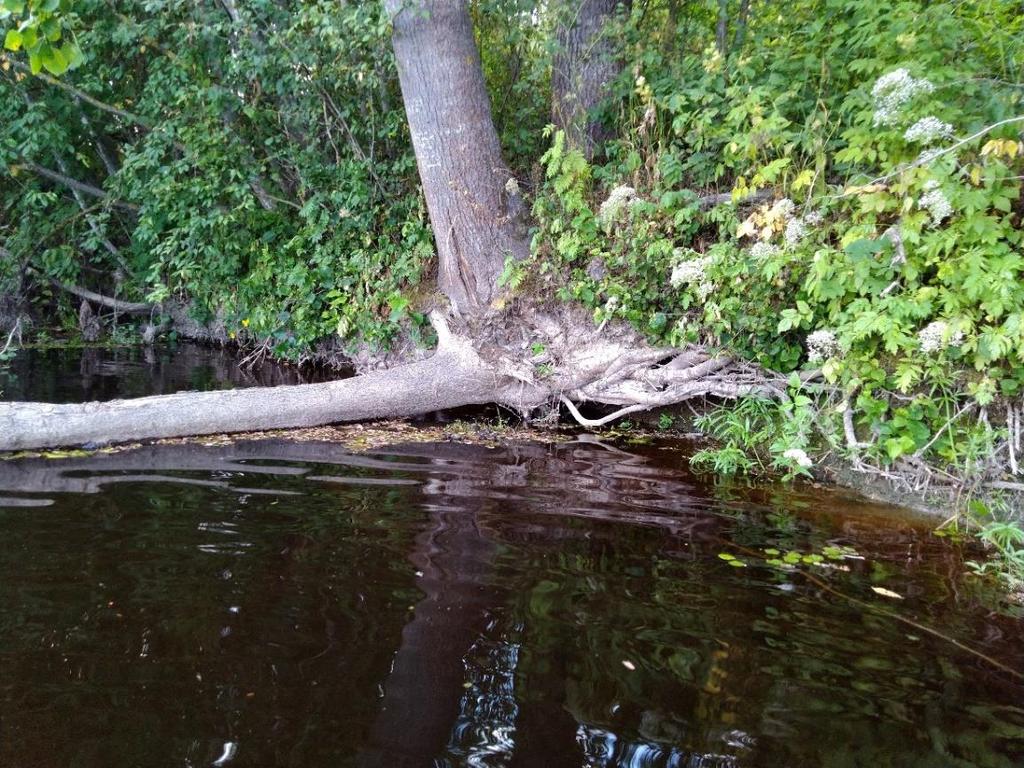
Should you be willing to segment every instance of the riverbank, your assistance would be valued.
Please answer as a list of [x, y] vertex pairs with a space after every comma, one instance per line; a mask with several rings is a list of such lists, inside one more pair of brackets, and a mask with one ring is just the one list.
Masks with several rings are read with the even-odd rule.
[[[825, 486], [833, 485], [854, 490], [866, 498], [907, 507], [931, 516], [936, 524], [982, 532], [994, 523], [1017, 525], [1020, 506], [1008, 502], [1009, 493], [931, 480], [922, 485], [920, 472], [906, 473], [849, 460], [840, 450], [808, 455], [809, 467], [794, 476], [771, 464], [770, 433], [760, 433], [760, 443], [749, 435], [715, 433], [715, 425], [723, 424], [708, 417], [728, 407], [702, 400], [680, 408], [640, 412], [599, 429], [584, 430], [593, 439], [628, 448], [661, 439], [686, 439], [691, 447], [689, 463], [709, 475], [745, 475], [759, 482], [781, 478]], [[300, 368], [260, 360], [243, 370], [239, 365], [240, 355], [220, 347], [182, 345], [174, 357], [177, 369], [168, 363], [167, 351], [148, 346], [124, 349], [85, 347], [68, 350], [71, 357], [55, 376], [75, 382], [76, 391], [55, 387], [22, 368], [17, 399], [36, 397], [49, 390], [51, 402], [88, 401], [227, 386], [270, 386], [329, 380], [331, 373], [308, 366]], [[231, 433], [139, 442], [74, 446], [69, 449], [20, 452], [4, 456], [64, 458], [123, 451], [146, 445], [225, 445], [255, 439], [327, 442], [359, 453], [397, 443], [450, 442], [498, 446], [517, 441], [551, 443], [577, 438], [582, 432], [577, 425], [545, 421], [530, 425], [502, 409], [478, 407], [447, 414], [434, 414], [420, 419], [388, 420], [313, 428]], [[739, 472], [737, 452], [751, 455]], [[29, 350], [36, 359], [47, 353]], [[139, 383], [128, 388], [118, 381]]]

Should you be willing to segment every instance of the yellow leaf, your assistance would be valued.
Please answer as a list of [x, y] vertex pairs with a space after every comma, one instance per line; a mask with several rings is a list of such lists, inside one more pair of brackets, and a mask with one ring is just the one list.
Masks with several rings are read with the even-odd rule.
[[1005, 157], [1012, 160], [1019, 153], [1023, 151], [1020, 143], [1011, 139], [992, 139], [985, 144], [981, 151], [982, 156], [992, 155], [999, 157]]
[[972, 167], [970, 173], [970, 180], [974, 186], [979, 186], [981, 181], [982, 170], [981, 166], [975, 164]]
[[865, 194], [869, 194], [881, 191], [885, 189], [885, 185], [877, 184], [870, 184], [866, 185], [858, 185], [847, 187], [843, 194], [855, 194], [860, 195]]
[[805, 169], [799, 173], [792, 183], [792, 188], [794, 191], [798, 191], [808, 186], [812, 183], [815, 174], [809, 169]]

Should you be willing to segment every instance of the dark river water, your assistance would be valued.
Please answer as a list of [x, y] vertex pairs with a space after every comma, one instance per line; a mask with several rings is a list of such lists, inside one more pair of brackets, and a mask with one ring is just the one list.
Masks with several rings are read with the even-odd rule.
[[[179, 766], [576, 766], [741, 767], [1024, 766], [1024, 620], [991, 611], [992, 596], [962, 565], [980, 553], [931, 534], [932, 521], [831, 490], [728, 486], [689, 473], [685, 445], [667, 441], [633, 449], [583, 436], [562, 445], [523, 443], [497, 448], [449, 443], [406, 445], [357, 456], [334, 444], [263, 441], [224, 446], [164, 445], [107, 455], [0, 460], [0, 765], [5, 768]], [[858, 555], [788, 570], [765, 563], [763, 549], [819, 553], [825, 546], [852, 547]], [[41, 377], [48, 388], [31, 396], [77, 391], [78, 382]], [[147, 391], [142, 374], [129, 393]], [[722, 553], [748, 563], [737, 568]], [[124, 382], [105, 390], [125, 394]]]
[[20, 401], [31, 400], [57, 403], [99, 401], [178, 392], [302, 383], [326, 380], [327, 376], [319, 371], [300, 370], [291, 366], [265, 364], [254, 370], [245, 370], [239, 364], [239, 357], [234, 351], [187, 344], [169, 346], [117, 348], [52, 348], [39, 350], [23, 349], [8, 364], [0, 364], [0, 401]]

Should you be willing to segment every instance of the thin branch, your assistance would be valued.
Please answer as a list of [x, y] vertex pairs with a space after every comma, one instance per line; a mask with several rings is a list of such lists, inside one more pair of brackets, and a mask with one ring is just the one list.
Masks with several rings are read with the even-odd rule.
[[1000, 490], [1007, 490], [1017, 492], [1024, 493], [1024, 483], [1011, 482], [1007, 481], [993, 481], [984, 484], [986, 487]]
[[859, 441], [856, 435], [853, 419], [854, 414], [851, 406], [847, 405], [843, 412], [843, 418], [844, 434], [848, 448], [855, 450], [869, 447], [871, 444]]
[[387, 195], [382, 181], [374, 169], [372, 164], [351, 130], [348, 123], [343, 116], [339, 108], [326, 90], [321, 88], [320, 91], [341, 125], [345, 133], [351, 148], [357, 159], [364, 163], [379, 192], [385, 196]]
[[[1005, 119], [992, 124], [961, 140], [933, 154], [929, 154], [926, 158], [920, 158], [885, 175], [869, 181], [868, 185], [880, 184], [887, 181], [915, 168], [932, 162], [938, 158], [954, 151], [960, 147], [1002, 126], [1019, 122], [1024, 122], [1024, 114], [1014, 117]], [[840, 199], [857, 193], [853, 191], [847, 191], [831, 197], [834, 199]]]
[[[721, 193], [702, 196], [697, 198], [697, 202], [701, 210], [706, 210], [720, 204], [729, 203], [733, 202], [733, 197], [731, 193]], [[737, 205], [742, 204], [748, 204], [766, 201], [774, 195], [771, 190], [763, 189], [752, 193], [743, 198], [735, 201]]]
[[17, 318], [17, 319], [8, 336], [4, 347], [0, 351], [0, 360], [6, 354], [11, 346], [13, 339], [16, 334], [19, 336], [19, 341], [21, 337], [20, 333], [21, 329], [21, 317]]
[[54, 286], [64, 291], [89, 301], [126, 314], [142, 315], [151, 314], [155, 308], [153, 304], [142, 302], [129, 302], [103, 295], [78, 286], [65, 284], [55, 280], [50, 280]]
[[972, 401], [968, 403], [956, 413], [940, 428], [928, 442], [913, 454], [914, 458], [920, 458], [957, 419], [975, 407], [977, 401]]
[[[106, 103], [73, 86], [66, 82], [50, 76], [43, 71], [33, 76], [72, 95], [76, 98], [86, 102], [100, 110], [113, 114], [147, 129], [151, 128], [150, 121], [136, 114]], [[15, 69], [31, 75], [31, 69], [23, 63], [5, 55], [0, 55], [0, 59]]]
[[[12, 167], [30, 170], [37, 174], [62, 185], [72, 190], [102, 199], [110, 199], [108, 193], [98, 187], [78, 180], [44, 167], [30, 161], [24, 161]], [[139, 209], [138, 205], [118, 200], [112, 200], [112, 204], [134, 211]]]

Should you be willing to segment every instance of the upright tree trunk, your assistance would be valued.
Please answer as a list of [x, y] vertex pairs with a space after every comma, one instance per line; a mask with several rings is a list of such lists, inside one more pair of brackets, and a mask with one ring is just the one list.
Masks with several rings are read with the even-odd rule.
[[728, 53], [727, 46], [728, 18], [728, 0], [718, 0], [718, 16], [716, 28], [716, 46], [718, 51], [721, 56], [725, 57]]
[[620, 66], [616, 42], [609, 26], [619, 5], [628, 6], [630, 0], [572, 0], [560, 4], [560, 15], [557, 36], [558, 48], [553, 62], [552, 83], [552, 118], [555, 125], [564, 131], [570, 146], [582, 150], [588, 159], [593, 157], [598, 147], [608, 138], [601, 122], [593, 118], [593, 111], [607, 95], [607, 87], [618, 73]]
[[741, 52], [745, 39], [746, 32], [750, 7], [750, 0], [741, 0], [734, 37], [733, 49], [737, 52]]
[[506, 257], [523, 258], [529, 253], [526, 233], [518, 219], [522, 207], [517, 185], [502, 158], [466, 0], [385, 0], [393, 21], [393, 42], [406, 113], [438, 252], [438, 283], [457, 311], [473, 313], [492, 300]]

